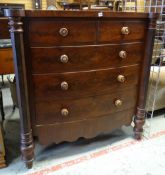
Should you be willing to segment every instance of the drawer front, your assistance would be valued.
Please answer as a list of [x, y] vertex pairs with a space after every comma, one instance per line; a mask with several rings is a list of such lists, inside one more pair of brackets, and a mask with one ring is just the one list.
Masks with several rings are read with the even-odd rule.
[[[98, 40], [100, 42], [123, 42], [130, 41], [143, 40], [145, 39], [145, 35], [147, 31], [147, 26], [146, 22], [137, 21], [133, 22], [128, 22], [122, 21], [124, 22], [108, 21], [100, 21], [99, 25], [99, 29]], [[125, 32], [128, 30], [129, 33]]]
[[[69, 98], [70, 99], [82, 97], [102, 94], [106, 94], [114, 91], [119, 88], [119, 89], [123, 89], [129, 86], [132, 86], [137, 84], [138, 83], [140, 67], [139, 65], [133, 65], [135, 66], [116, 68], [118, 69], [108, 69], [96, 71], [82, 72], [76, 73], [51, 74], [43, 75], [33, 75], [34, 89], [35, 93], [35, 97], [37, 101], [41, 101], [47, 99], [65, 99]], [[120, 82], [122, 78], [121, 76], [123, 76], [124, 82]]]
[[92, 138], [96, 136], [101, 133], [110, 133], [108, 132], [115, 130], [113, 129], [119, 128], [123, 125], [130, 125], [133, 116], [135, 112], [135, 108], [133, 108], [126, 110], [111, 114], [102, 116], [95, 118], [91, 118], [87, 120], [78, 120], [74, 122], [63, 122], [45, 125], [37, 125], [36, 127], [38, 135], [39, 141], [42, 144], [61, 143], [59, 142], [66, 141], [74, 141], [78, 139], [79, 137]]
[[48, 48], [33, 48], [31, 49], [32, 67], [32, 72], [37, 74], [42, 73], [54, 73], [69, 72], [87, 70], [91, 70], [105, 68], [119, 66], [117, 67], [124, 66], [138, 63], [142, 60], [143, 56], [144, 44], [142, 43], [137, 43], [135, 44], [125, 44], [102, 46], [94, 46], [70, 47]]
[[105, 115], [131, 108], [135, 107], [137, 99], [137, 90], [136, 85], [135, 87], [127, 89], [126, 91], [122, 91], [118, 90], [113, 94], [98, 96], [94, 96], [86, 98], [79, 99], [73, 100], [64, 100], [37, 102], [36, 105], [36, 120], [37, 124], [52, 124], [55, 122], [73, 122], [79, 120], [83, 120], [91, 118], [96, 118]]
[[45, 46], [64, 45], [74, 45], [88, 43], [88, 44], [93, 43], [95, 42], [96, 38], [96, 26], [95, 21], [79, 21], [73, 20], [75, 21], [65, 20], [60, 21], [58, 20], [50, 20], [48, 19], [44, 21], [45, 22], [38, 20], [30, 21], [29, 28], [29, 35], [30, 45], [33, 46]]

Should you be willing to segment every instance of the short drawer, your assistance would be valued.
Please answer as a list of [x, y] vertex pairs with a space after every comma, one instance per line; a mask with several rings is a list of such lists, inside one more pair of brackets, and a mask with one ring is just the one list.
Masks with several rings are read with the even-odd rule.
[[37, 102], [36, 105], [36, 120], [37, 124], [52, 124], [55, 122], [73, 122], [79, 120], [83, 120], [91, 118], [96, 118], [105, 115], [131, 108], [135, 107], [137, 99], [137, 87], [133, 87], [135, 88], [127, 89], [127, 91], [118, 90], [113, 94], [104, 95], [100, 96], [94, 96], [86, 98], [71, 100], [64, 100]]
[[44, 21], [42, 20], [38, 20], [30, 21], [29, 28], [29, 37], [30, 45], [33, 46], [45, 46], [64, 45], [74, 45], [87, 43], [88, 44], [94, 43], [96, 40], [96, 26], [95, 21], [81, 21], [73, 20], [75, 21], [65, 20], [61, 20], [63, 21], [52, 19], [54, 20], [48, 19]]
[[36, 75], [33, 75], [34, 90], [35, 94], [36, 101], [43, 101], [46, 99], [69, 99], [78, 98], [96, 95], [105, 94], [113, 92], [117, 89], [123, 89], [130, 86], [137, 85], [138, 83], [139, 78], [140, 66], [138, 65], [133, 65], [135, 66], [116, 68], [118, 69], [105, 69], [97, 71], [80, 72], [76, 72], [59, 74]]
[[99, 23], [99, 27], [98, 40], [100, 43], [109, 42], [118, 42], [135, 41], [144, 41], [145, 39], [145, 35], [147, 31], [147, 23], [142, 21], [117, 21], [100, 21]]
[[44, 73], [55, 73], [70, 72], [77, 71], [90, 70], [113, 67], [117, 67], [140, 63], [143, 57], [144, 44], [142, 43], [136, 43], [134, 44], [121, 44], [113, 45], [91, 46], [66, 47], [50, 48], [33, 48], [32, 47], [31, 52], [32, 72], [37, 74]]

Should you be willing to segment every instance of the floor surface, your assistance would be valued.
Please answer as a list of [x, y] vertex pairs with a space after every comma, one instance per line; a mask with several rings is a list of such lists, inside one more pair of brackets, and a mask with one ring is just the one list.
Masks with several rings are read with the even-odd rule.
[[36, 140], [35, 153], [35, 159], [33, 168], [30, 170], [26, 169], [21, 159], [19, 148], [19, 117], [18, 108], [13, 114], [12, 109], [12, 101], [8, 87], [2, 89], [3, 90], [6, 119], [3, 125], [5, 129], [6, 156], [8, 164], [8, 167], [0, 170], [0, 175], [64, 175], [138, 175], [165, 175], [165, 119], [164, 115], [156, 117], [152, 119], [148, 119], [145, 126], [144, 138], [140, 141], [134, 140], [133, 135], [132, 126], [126, 127], [124, 126], [120, 129], [116, 130], [112, 133], [104, 135], [99, 135], [98, 137], [91, 139], [85, 139], [81, 138], [73, 143], [69, 143], [65, 142], [57, 145], [56, 144], [46, 147], [40, 146]]

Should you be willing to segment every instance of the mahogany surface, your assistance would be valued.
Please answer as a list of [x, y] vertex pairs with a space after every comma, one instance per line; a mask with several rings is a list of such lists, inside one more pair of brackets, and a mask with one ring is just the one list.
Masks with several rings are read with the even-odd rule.
[[10, 34], [8, 24], [8, 18], [0, 17], [0, 39], [9, 39], [10, 38]]
[[[41, 144], [50, 144], [52, 143], [51, 139], [56, 140], [56, 143], [60, 143], [62, 138], [63, 140], [67, 140], [69, 136], [70, 141], [74, 141], [75, 140], [81, 135], [86, 138], [91, 138], [96, 136], [101, 133], [106, 133], [110, 131], [110, 127], [112, 131], [113, 130], [117, 128], [121, 127], [122, 123], [129, 126], [132, 120], [131, 116], [134, 114], [135, 110], [136, 109], [132, 108], [127, 110], [126, 110], [115, 113], [113, 115], [111, 114], [106, 115], [94, 118], [90, 118], [87, 120], [78, 120], [77, 122], [73, 122], [67, 123], [67, 122], [51, 124], [49, 125], [39, 125], [38, 124], [37, 129], [40, 134], [40, 136], [39, 140]], [[74, 127], [74, 131], [73, 133], [73, 129]], [[61, 131], [66, 131], [64, 132]]]
[[[102, 12], [96, 11], [23, 11], [5, 10], [5, 15], [9, 17], [11, 37], [13, 44], [18, 98], [20, 110], [21, 122], [21, 149], [23, 157], [27, 167], [31, 169], [34, 155], [34, 151], [33, 136], [37, 136], [41, 144], [47, 145], [53, 143], [58, 143], [64, 141], [73, 141], [81, 137], [90, 138], [102, 133], [106, 133], [122, 126], [131, 124], [133, 115], [135, 125], [134, 130], [136, 139], [141, 139], [143, 129], [143, 125], [145, 121], [145, 102], [154, 37], [157, 14], [149, 13], [131, 13], [117, 12], [117, 13], [106, 11]], [[65, 55], [65, 62], [61, 61], [61, 55]], [[125, 56], [118, 54], [122, 51], [126, 52]]]
[[[33, 76], [34, 92], [36, 101], [44, 100], [49, 99], [47, 100], [60, 99], [71, 99], [89, 96], [91, 96], [103, 94], [110, 94], [115, 92], [118, 88], [122, 90], [123, 89], [138, 84], [139, 77], [138, 75], [140, 71], [140, 66], [138, 65], [134, 65], [132, 66], [119, 68], [100, 70], [95, 71], [66, 73], [45, 75], [37, 75]], [[122, 83], [117, 81], [117, 77], [121, 74], [124, 75], [126, 80]], [[68, 90], [62, 90], [61, 87], [61, 82], [63, 82], [64, 81], [68, 83]]]
[[14, 73], [13, 53], [12, 48], [0, 48], [0, 74], [9, 74]]
[[[139, 41], [144, 41], [147, 28], [147, 25], [146, 21], [136, 20], [129, 21], [125, 20], [119, 21], [119, 19], [116, 23], [116, 21], [111, 21], [107, 20], [105, 21], [100, 21], [99, 24], [98, 41], [102, 43], [103, 42], [117, 42], [121, 43], [122, 42], [128, 42]], [[126, 26], [130, 28], [130, 33], [129, 35], [125, 35], [121, 34], [121, 28], [124, 26]]]
[[[43, 21], [38, 19], [39, 20], [32, 21], [29, 23], [30, 27], [29, 28], [29, 35], [30, 45], [33, 46], [50, 46], [73, 45], [80, 44], [78, 45], [91, 44], [95, 44], [96, 42], [101, 43], [106, 42], [110, 43], [119, 42], [126, 42], [133, 41], [144, 40], [146, 29], [146, 23], [143, 21], [136, 21], [138, 22], [130, 21], [109, 21], [105, 20], [101, 21], [94, 21], [86, 18], [85, 22], [83, 18], [81, 21], [81, 26], [79, 20], [79, 19], [72, 21], [74, 20], [70, 18], [66, 20], [64, 19], [61, 23], [61, 20], [57, 19], [56, 20], [49, 18], [49, 19], [45, 21], [45, 23], [41, 22]], [[127, 26], [131, 29], [130, 31], [130, 35], [126, 36], [126, 35], [121, 34], [121, 30], [122, 26]], [[62, 28], [67, 28], [69, 33], [67, 37], [61, 37], [59, 34], [59, 29]], [[47, 26], [46, 28], [43, 26]]]
[[[57, 100], [45, 101], [40, 101], [36, 103], [36, 121], [37, 125], [51, 124], [62, 122], [75, 122], [81, 120], [86, 120], [90, 118], [95, 118], [110, 114], [115, 113], [119, 111], [123, 111], [126, 109], [130, 109], [135, 107], [137, 98], [137, 87], [135, 86], [136, 87], [126, 89], [125, 91], [116, 91], [115, 93], [106, 95], [102, 95], [76, 99], [72, 100], [68, 99], [61, 100], [55, 101]], [[61, 113], [60, 112], [62, 108], [67, 108], [69, 111], [69, 115], [65, 117], [61, 117]], [[120, 99], [123, 101], [123, 105], [119, 107], [115, 106], [114, 102], [116, 99]]]
[[[94, 44], [96, 37], [96, 31], [95, 22], [92, 20], [87, 20], [81, 21], [81, 25], [79, 24], [79, 20], [73, 21], [73, 19], [67, 20], [69, 19], [61, 21], [60, 19], [54, 20], [54, 18], [52, 18], [44, 21], [46, 22], [44, 24], [42, 20], [38, 20], [30, 21], [29, 24], [29, 37], [30, 45], [33, 46], [49, 46], [64, 45], [68, 45], [85, 44], [83, 43], [90, 44]], [[59, 34], [59, 29], [62, 28], [67, 28], [69, 33], [67, 37], [61, 37]]]
[[[10, 47], [6, 48], [0, 48], [0, 74], [9, 74], [14, 73], [14, 69], [13, 56], [12, 48]], [[8, 23], [8, 18], [0, 17], [0, 40], [3, 39], [10, 39], [10, 35]]]
[[[31, 53], [32, 71], [34, 74], [55, 73], [69, 72], [78, 71], [85, 71], [93, 69], [93, 70], [97, 69], [101, 69], [125, 66], [133, 64], [137, 64], [141, 62], [144, 56], [140, 53], [142, 53], [144, 48], [144, 44], [140, 42], [141, 43], [134, 43], [110, 45], [106, 45], [84, 46], [80, 46], [75, 48], [74, 46], [70, 47], [59, 47], [49, 48], [51, 47], [45, 48], [46, 47], [38, 48], [31, 48]], [[61, 63], [60, 59], [61, 58], [59, 57], [65, 53], [68, 57], [68, 63], [66, 64]], [[123, 59], [119, 57], [119, 52], [124, 49], [127, 53], [127, 58]]]

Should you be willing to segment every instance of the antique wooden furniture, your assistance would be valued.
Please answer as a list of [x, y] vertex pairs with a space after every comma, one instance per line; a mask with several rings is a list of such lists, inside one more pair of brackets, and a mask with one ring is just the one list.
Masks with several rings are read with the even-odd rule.
[[3, 75], [5, 74], [9, 74], [14, 73], [14, 71], [13, 57], [10, 38], [10, 35], [8, 27], [8, 19], [3, 17], [0, 17], [0, 75], [2, 75], [2, 83], [3, 81]]
[[[0, 17], [0, 74], [2, 77], [2, 84], [4, 83], [3, 80], [3, 75], [6, 74], [10, 74], [14, 73], [13, 55], [12, 47], [11, 46], [10, 35], [8, 27], [8, 19], [3, 17]], [[0, 87], [0, 109], [2, 117], [3, 120], [4, 118], [5, 114], [4, 112], [3, 105], [2, 92]]]
[[7, 48], [0, 48], [0, 72], [1, 76], [3, 74], [13, 74], [14, 72], [13, 56], [13, 52], [11, 47]]
[[10, 34], [8, 28], [8, 19], [1, 16], [0, 19], [0, 39], [9, 39], [10, 38]]
[[10, 39], [10, 35], [8, 25], [8, 19], [3, 17], [2, 17], [0, 19], [0, 74], [9, 74], [14, 73], [14, 72], [13, 55], [11, 45], [8, 40]]
[[73, 141], [81, 137], [90, 138], [102, 133], [109, 132], [123, 125], [130, 125], [133, 115], [135, 124], [134, 130], [136, 139], [140, 139], [143, 131], [143, 125], [145, 121], [145, 106], [146, 92], [149, 75], [149, 67], [151, 59], [155, 28], [156, 18], [157, 15], [145, 13], [127, 13], [121, 12], [115, 13], [107, 11], [102, 12], [98, 11], [12, 11], [6, 10], [5, 15], [9, 17], [10, 30], [14, 52], [14, 56], [16, 75], [17, 90], [21, 120], [21, 147], [23, 159], [29, 169], [32, 165], [34, 154], [33, 136], [37, 136], [41, 144], [45, 144], [58, 143], [64, 141]]

